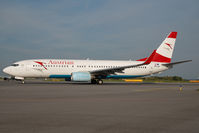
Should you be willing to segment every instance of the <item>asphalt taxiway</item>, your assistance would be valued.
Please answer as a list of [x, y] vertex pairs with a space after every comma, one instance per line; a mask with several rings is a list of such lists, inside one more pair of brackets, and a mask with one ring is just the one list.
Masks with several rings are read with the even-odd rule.
[[199, 90], [199, 84], [182, 84], [182, 89], [180, 92], [180, 84], [148, 84], [118, 83], [106, 83], [102, 85], [78, 84], [74, 83], [56, 82], [29, 81], [25, 84], [21, 84], [13, 81], [10, 82], [0, 81], [0, 132], [3, 133], [79, 133], [157, 133], [198, 133], [199, 129]]

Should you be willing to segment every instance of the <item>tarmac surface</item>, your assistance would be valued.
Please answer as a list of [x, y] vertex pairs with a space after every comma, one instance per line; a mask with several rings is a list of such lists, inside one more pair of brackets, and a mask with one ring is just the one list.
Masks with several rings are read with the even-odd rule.
[[106, 83], [102, 85], [81, 84], [60, 82], [50, 82], [28, 81], [25, 85], [14, 81], [0, 81], [0, 133], [199, 133], [199, 90], [199, 84], [182, 84], [182, 91], [180, 91], [180, 84], [157, 84], [113, 83]]

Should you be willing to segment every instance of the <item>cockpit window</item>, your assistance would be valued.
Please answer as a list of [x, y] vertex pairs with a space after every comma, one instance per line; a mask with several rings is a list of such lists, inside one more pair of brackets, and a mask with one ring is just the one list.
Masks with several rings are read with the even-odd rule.
[[18, 64], [13, 64], [10, 66], [14, 66], [15, 67], [20, 65]]

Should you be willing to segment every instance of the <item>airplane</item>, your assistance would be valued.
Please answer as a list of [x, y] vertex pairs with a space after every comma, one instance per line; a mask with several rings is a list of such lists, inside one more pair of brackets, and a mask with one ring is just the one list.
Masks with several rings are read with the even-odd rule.
[[102, 60], [84, 60], [62, 59], [38, 59], [24, 60], [16, 62], [10, 66], [3, 69], [3, 72], [11, 76], [12, 79], [19, 80], [23, 83], [25, 78], [65, 78], [66, 81], [83, 82], [89, 82], [92, 84], [103, 84], [103, 79], [124, 79], [142, 77], [149, 75], [155, 74], [169, 69], [173, 67], [174, 65], [191, 61], [192, 60], [187, 60], [175, 62], [171, 62], [173, 52], [177, 35], [177, 32], [173, 31], [175, 32], [170, 32], [166, 38], [157, 49], [152, 52], [151, 55], [145, 58], [139, 59], [135, 61], [130, 61]]

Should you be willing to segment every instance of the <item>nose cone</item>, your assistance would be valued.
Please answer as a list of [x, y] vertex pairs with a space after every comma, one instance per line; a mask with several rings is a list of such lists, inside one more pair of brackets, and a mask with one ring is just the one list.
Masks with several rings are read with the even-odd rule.
[[4, 71], [2, 72], [7, 73], [7, 67], [2, 70]]
[[7, 67], [3, 69], [3, 72], [7, 74], [10, 74], [10, 69], [11, 68]]

